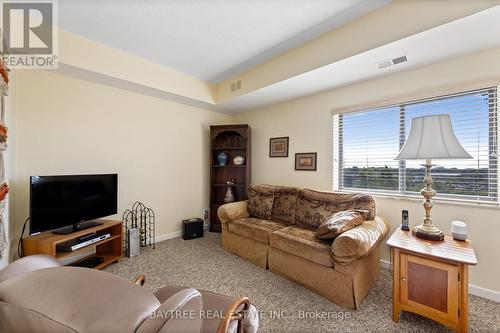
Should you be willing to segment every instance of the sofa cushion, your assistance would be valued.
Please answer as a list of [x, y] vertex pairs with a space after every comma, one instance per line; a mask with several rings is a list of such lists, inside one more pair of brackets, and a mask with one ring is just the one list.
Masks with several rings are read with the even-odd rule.
[[336, 238], [331, 247], [334, 261], [344, 263], [351, 262], [363, 256], [370, 254], [375, 248], [377, 244], [381, 242], [388, 233], [389, 229], [387, 222], [382, 218], [377, 216], [374, 220], [366, 221], [363, 224], [345, 232]]
[[292, 225], [295, 211], [295, 206], [299, 189], [294, 187], [278, 186], [274, 186], [274, 200], [271, 219], [277, 221]]
[[228, 230], [235, 234], [255, 240], [265, 244], [269, 244], [269, 234], [272, 232], [286, 227], [286, 225], [282, 223], [253, 217], [244, 218], [235, 220], [228, 224]]
[[375, 201], [371, 195], [358, 193], [346, 193], [324, 192], [315, 191], [307, 189], [301, 189], [298, 194], [294, 219], [294, 224], [307, 229], [316, 231], [319, 226], [328, 218], [336, 212], [352, 209], [367, 210], [368, 214], [367, 219], [373, 219], [375, 216]]
[[275, 248], [288, 253], [295, 255], [324, 266], [333, 267], [331, 251], [331, 241], [323, 240], [317, 238], [314, 231], [309, 230], [293, 226], [290, 226], [283, 229], [281, 229], [270, 234], [269, 238], [271, 247]]
[[346, 211], [341, 211], [334, 214], [321, 224], [316, 231], [316, 236], [321, 239], [334, 239], [342, 233], [362, 224], [367, 214], [367, 211], [355, 210], [348, 210]]
[[274, 194], [272, 186], [260, 185], [251, 185], [248, 191], [248, 205], [247, 209], [249, 213], [253, 216], [258, 217], [264, 219], [271, 219], [272, 210], [274, 198]]

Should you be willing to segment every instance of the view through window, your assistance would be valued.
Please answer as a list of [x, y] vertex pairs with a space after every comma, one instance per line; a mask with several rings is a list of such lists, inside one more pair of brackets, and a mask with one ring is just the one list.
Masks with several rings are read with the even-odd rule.
[[334, 148], [336, 187], [341, 190], [350, 190], [377, 193], [386, 193], [415, 195], [423, 186], [424, 168], [420, 165], [426, 161], [398, 161], [394, 159], [408, 136], [412, 119], [421, 116], [440, 114], [450, 114], [454, 131], [459, 141], [473, 158], [466, 160], [432, 160], [436, 165], [432, 171], [434, 183], [433, 187], [438, 193], [438, 197], [448, 197], [469, 200], [498, 202], [497, 167], [498, 154], [497, 147], [497, 87], [493, 87], [474, 91], [406, 103], [352, 113], [334, 114]]

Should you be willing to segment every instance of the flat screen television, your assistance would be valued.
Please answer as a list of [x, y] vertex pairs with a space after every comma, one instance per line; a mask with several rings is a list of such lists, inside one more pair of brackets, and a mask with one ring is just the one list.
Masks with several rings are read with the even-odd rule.
[[94, 175], [35, 176], [30, 176], [30, 235], [51, 230], [56, 233], [61, 233], [65, 234], [85, 229], [100, 224], [92, 220], [117, 213], [117, 192], [118, 174], [97, 174]]

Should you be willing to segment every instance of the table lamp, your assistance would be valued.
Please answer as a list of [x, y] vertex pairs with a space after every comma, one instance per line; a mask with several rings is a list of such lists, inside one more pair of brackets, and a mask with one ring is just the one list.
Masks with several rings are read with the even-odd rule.
[[455, 135], [451, 124], [450, 115], [446, 114], [417, 117], [412, 120], [410, 132], [406, 141], [395, 160], [425, 160], [425, 174], [423, 182], [425, 186], [420, 192], [425, 199], [423, 204], [425, 211], [425, 217], [423, 223], [413, 228], [412, 233], [418, 237], [430, 240], [444, 240], [444, 233], [432, 224], [431, 211], [433, 204], [431, 200], [436, 194], [432, 187], [433, 181], [431, 176], [432, 160], [441, 159], [468, 159], [472, 158], [461, 145]]

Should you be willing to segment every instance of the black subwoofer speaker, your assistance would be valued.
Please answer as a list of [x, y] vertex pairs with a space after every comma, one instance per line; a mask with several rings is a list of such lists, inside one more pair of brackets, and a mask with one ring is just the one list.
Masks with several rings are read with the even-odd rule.
[[200, 218], [194, 218], [190, 219], [187, 219], [182, 221], [182, 239], [187, 240], [196, 238], [203, 237], [204, 230], [203, 225], [203, 220]]

